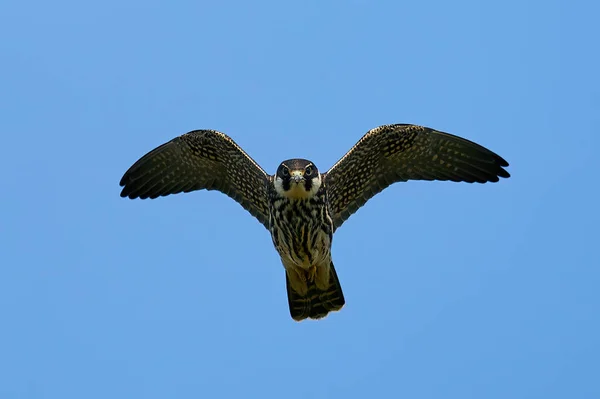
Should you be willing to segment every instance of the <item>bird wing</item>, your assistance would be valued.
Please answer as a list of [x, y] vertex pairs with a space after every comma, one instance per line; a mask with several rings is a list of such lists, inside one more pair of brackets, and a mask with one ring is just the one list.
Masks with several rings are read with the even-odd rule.
[[120, 182], [122, 188], [121, 197], [138, 198], [144, 199], [204, 189], [221, 191], [239, 203], [268, 228], [269, 212], [267, 189], [269, 177], [263, 169], [238, 146], [233, 140], [223, 133], [212, 130], [195, 130], [178, 137], [149, 152], [132, 165], [123, 176]]
[[393, 183], [411, 180], [434, 180], [475, 183], [497, 182], [500, 177], [509, 178], [509, 174], [504, 168], [509, 165], [503, 158], [483, 147], [468, 140], [446, 133], [420, 126], [407, 124], [395, 124], [377, 127], [366, 133], [353, 148], [340, 159], [325, 175], [325, 181], [330, 209], [335, 228], [340, 227], [345, 220], [375, 195]]

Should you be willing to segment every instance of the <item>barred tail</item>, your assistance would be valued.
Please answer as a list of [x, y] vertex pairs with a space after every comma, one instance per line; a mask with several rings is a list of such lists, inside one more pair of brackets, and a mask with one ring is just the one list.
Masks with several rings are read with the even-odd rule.
[[286, 284], [291, 317], [296, 321], [300, 321], [307, 318], [318, 319], [325, 317], [329, 312], [339, 310], [344, 306], [345, 302], [341, 286], [333, 264], [332, 262], [330, 266], [329, 287], [325, 290], [320, 290], [314, 282], [308, 282], [308, 291], [306, 295], [302, 296], [292, 289], [286, 272]]

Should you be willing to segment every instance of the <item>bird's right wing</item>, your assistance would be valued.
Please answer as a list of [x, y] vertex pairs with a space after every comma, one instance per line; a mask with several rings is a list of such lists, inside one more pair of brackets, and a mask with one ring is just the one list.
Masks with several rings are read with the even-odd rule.
[[341, 226], [345, 220], [372, 197], [393, 183], [411, 180], [436, 180], [474, 183], [497, 182], [500, 177], [509, 178], [509, 173], [503, 168], [509, 165], [503, 158], [491, 151], [473, 142], [453, 135], [417, 125], [396, 124], [377, 127], [366, 133], [353, 148], [326, 173], [325, 181], [330, 209], [335, 229]]
[[146, 154], [130, 167], [119, 182], [122, 187], [121, 197], [138, 198], [144, 199], [203, 189], [221, 191], [239, 203], [268, 229], [269, 211], [267, 188], [269, 178], [265, 171], [230, 138], [225, 134], [212, 130], [196, 130], [178, 137], [160, 146]]

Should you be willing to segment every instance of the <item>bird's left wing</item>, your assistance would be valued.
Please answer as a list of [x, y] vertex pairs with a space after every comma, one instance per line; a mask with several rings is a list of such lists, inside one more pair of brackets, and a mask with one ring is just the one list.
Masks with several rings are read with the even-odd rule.
[[325, 181], [330, 209], [335, 229], [341, 226], [345, 220], [372, 197], [390, 185], [396, 182], [412, 180], [445, 180], [474, 183], [497, 182], [500, 177], [509, 178], [509, 173], [503, 168], [509, 165], [502, 157], [479, 145], [463, 138], [421, 126], [404, 124], [378, 126], [366, 133], [356, 145], [325, 174]]
[[237, 145], [233, 140], [223, 133], [212, 130], [196, 130], [178, 137], [158, 147], [145, 155], [130, 167], [121, 179], [120, 184], [123, 188], [121, 193], [122, 197], [146, 199], [203, 189], [221, 191], [239, 203], [268, 228], [269, 212], [267, 190], [268, 176], [264, 170]]

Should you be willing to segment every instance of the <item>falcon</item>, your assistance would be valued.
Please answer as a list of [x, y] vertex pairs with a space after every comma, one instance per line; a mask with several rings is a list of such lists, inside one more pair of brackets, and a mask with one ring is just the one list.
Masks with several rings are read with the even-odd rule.
[[274, 175], [269, 175], [243, 150], [229, 136], [214, 130], [195, 130], [175, 138], [144, 155], [127, 170], [120, 182], [122, 197], [147, 199], [204, 189], [220, 191], [235, 200], [261, 223], [270, 233], [285, 270], [287, 295], [291, 318], [297, 321], [322, 318], [332, 311], [339, 311], [345, 304], [343, 292], [331, 258], [332, 235], [347, 219], [371, 198], [393, 183], [411, 180], [433, 180], [474, 183], [498, 182], [500, 177], [507, 178], [511, 176], [504, 168], [509, 165], [502, 157], [474, 142], [446, 133], [422, 126], [407, 124], [381, 125], [369, 131], [336, 163], [326, 173], [321, 173], [314, 163], [305, 159], [292, 159], [281, 162]]

